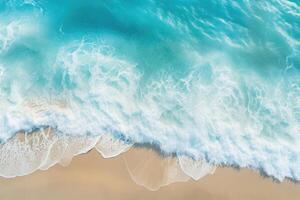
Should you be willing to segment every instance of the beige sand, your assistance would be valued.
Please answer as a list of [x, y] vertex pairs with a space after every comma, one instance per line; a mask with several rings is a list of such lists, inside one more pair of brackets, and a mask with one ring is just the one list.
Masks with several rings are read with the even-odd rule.
[[153, 192], [148, 190], [141, 186], [135, 184], [127, 171], [124, 157], [128, 158], [139, 150], [135, 149], [115, 158], [109, 159], [103, 159], [94, 151], [87, 154], [76, 157], [68, 167], [55, 166], [47, 171], [39, 171], [27, 176], [10, 179], [0, 179], [0, 200], [7, 200], [80, 200], [84, 199], [111, 200], [116, 199], [141, 200], [170, 199], [174, 200], [181, 199], [194, 200], [192, 199], [212, 200], [226, 199], [235, 200], [251, 200], [260, 199], [265, 200], [269, 199], [276, 200], [300, 200], [300, 184], [296, 184], [288, 182], [280, 183], [276, 183], [268, 178], [263, 178], [258, 174], [249, 170], [242, 170], [238, 171], [228, 168], [218, 168], [214, 174], [206, 177], [198, 181], [191, 181], [179, 183], [174, 183], [164, 187], [157, 191]]

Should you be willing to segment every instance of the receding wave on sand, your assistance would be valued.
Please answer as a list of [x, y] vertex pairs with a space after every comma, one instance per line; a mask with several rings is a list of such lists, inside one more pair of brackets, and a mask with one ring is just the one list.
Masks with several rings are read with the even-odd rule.
[[[0, 149], [0, 176], [7, 179], [12, 179], [16, 177], [28, 175], [41, 170], [48, 170], [58, 164], [65, 167], [69, 166], [73, 158], [78, 155], [85, 154], [91, 151], [97, 152], [100, 157], [108, 159], [121, 156], [125, 163], [126, 168], [133, 181], [137, 184], [143, 186], [151, 191], [156, 191], [162, 187], [167, 186], [172, 183], [181, 182], [186, 182], [192, 180], [196, 181], [206, 176], [211, 175], [217, 170], [217, 166], [208, 163], [204, 160], [196, 160], [189, 156], [185, 155], [171, 154], [167, 154], [161, 151], [158, 146], [147, 144], [133, 144], [129, 141], [117, 139], [105, 134], [98, 136], [69, 136], [56, 134], [54, 130], [50, 128], [45, 128], [29, 133], [20, 132], [5, 143], [1, 144]], [[280, 184], [278, 182], [273, 184]], [[93, 162], [89, 164], [93, 165]], [[126, 153], [128, 151], [131, 153]]]
[[[38, 170], [30, 175], [12, 178], [0, 178], [0, 199], [19, 200], [19, 199], [30, 200], [38, 200], [42, 199], [46, 200], [61, 199], [67, 200], [96, 199], [114, 200], [121, 199], [125, 200], [140, 199], [150, 200], [157, 199], [171, 199], [175, 200], [186, 199], [225, 200], [227, 199], [234, 200], [253, 200], [251, 199], [262, 200], [268, 199], [277, 200], [298, 200], [300, 193], [300, 186], [287, 180], [280, 182], [274, 182], [272, 179], [260, 176], [258, 173], [248, 169], [236, 169], [225, 167], [218, 167], [214, 174], [206, 176], [197, 181], [193, 181], [192, 179], [181, 173], [184, 182], [173, 183], [162, 187], [154, 192], [139, 185], [145, 184], [148, 188], [165, 183], [166, 177], [171, 173], [164, 173], [171, 167], [165, 167], [167, 163], [172, 163], [174, 167], [174, 158], [165, 159], [167, 157], [160, 156], [154, 149], [134, 147], [120, 155], [112, 158], [106, 159], [99, 155], [95, 148], [87, 153], [73, 158], [71, 164], [63, 166], [58, 164], [50, 168], [46, 171]], [[152, 175], [142, 174], [145, 172], [152, 173]], [[134, 183], [143, 180], [139, 184]], [[156, 165], [151, 167], [148, 164]], [[139, 166], [133, 166], [139, 163]], [[185, 180], [189, 178], [189, 182]]]
[[192, 179], [197, 180], [209, 174], [213, 174], [217, 166], [209, 164], [204, 160], [195, 160], [187, 155], [165, 154], [156, 147], [148, 144], [133, 144], [129, 142], [114, 138], [107, 134], [99, 136], [76, 136], [58, 135], [50, 128], [45, 128], [31, 133], [19, 133], [5, 143], [1, 144], [0, 149], [0, 176], [7, 178], [11, 178], [28, 175], [38, 170], [47, 170], [54, 165], [59, 164], [63, 166], [68, 166], [74, 156], [86, 153], [94, 149], [104, 158], [111, 158], [119, 155], [131, 149], [133, 149], [130, 157], [124, 156], [126, 162], [126, 166], [132, 178], [137, 184], [142, 185], [151, 190], [157, 190], [161, 187], [176, 182], [184, 182]]

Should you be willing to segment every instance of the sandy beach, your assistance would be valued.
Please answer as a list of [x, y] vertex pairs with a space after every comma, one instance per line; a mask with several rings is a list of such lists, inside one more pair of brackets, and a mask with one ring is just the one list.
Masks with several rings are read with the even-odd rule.
[[[218, 168], [213, 175], [209, 175], [197, 181], [190, 180], [185, 182], [174, 183], [163, 187], [156, 191], [151, 191], [135, 183], [130, 176], [127, 169], [126, 162], [131, 157], [138, 152], [142, 154], [140, 149], [132, 149], [122, 155], [109, 159], [104, 159], [94, 150], [86, 154], [75, 157], [69, 166], [65, 167], [57, 165], [46, 171], [38, 171], [30, 175], [11, 179], [0, 178], [0, 200], [16, 200], [20, 199], [25, 200], [77, 200], [81, 199], [102, 200], [128, 199], [132, 200], [137, 199], [171, 199], [175, 200], [180, 199], [184, 199], [227, 200], [253, 200], [251, 199], [262, 200], [268, 199], [277, 200], [298, 200], [300, 196], [300, 185], [286, 181], [282, 183], [276, 183], [272, 179], [262, 177], [257, 173], [247, 169], [237, 170], [229, 168]], [[158, 155], [156, 159], [162, 159]], [[158, 178], [153, 175], [153, 179]], [[149, 154], [144, 156], [149, 157]], [[162, 162], [158, 160], [156, 162]]]

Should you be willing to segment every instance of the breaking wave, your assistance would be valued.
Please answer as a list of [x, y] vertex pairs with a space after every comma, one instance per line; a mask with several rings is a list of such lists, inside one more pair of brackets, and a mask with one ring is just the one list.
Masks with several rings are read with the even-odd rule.
[[[132, 146], [146, 144], [159, 149], [160, 153], [169, 157], [164, 162], [168, 163], [168, 175], [164, 173], [157, 183], [146, 183], [151, 190], [176, 180], [185, 181], [190, 177], [198, 179], [214, 171], [214, 166], [223, 165], [253, 168], [280, 180], [287, 178], [300, 180], [300, 88], [300, 55], [300, 4], [296, 1], [281, 0], [263, 1], [176, 1], [171, 5], [165, 2], [147, 0], [143, 2], [103, 1], [90, 1], [76, 0], [71, 3], [67, 1], [21, 0], [0, 1], [0, 141], [0, 175], [7, 177], [26, 175], [38, 169], [46, 169], [59, 162], [66, 164], [74, 156], [95, 148], [105, 157], [113, 157], [127, 150]], [[131, 171], [136, 182], [144, 180], [144, 174], [139, 169]], [[128, 168], [134, 169], [132, 162], [128, 162]]]

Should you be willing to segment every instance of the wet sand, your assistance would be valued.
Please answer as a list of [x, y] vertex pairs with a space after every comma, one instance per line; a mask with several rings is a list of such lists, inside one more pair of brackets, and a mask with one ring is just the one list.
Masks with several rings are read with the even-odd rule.
[[[139, 150], [134, 149], [127, 152], [123, 155], [108, 159], [104, 159], [94, 150], [86, 154], [75, 157], [69, 166], [65, 167], [57, 165], [46, 171], [39, 171], [27, 176], [10, 179], [0, 178], [0, 200], [7, 200], [80, 200], [84, 199], [99, 200], [115, 200], [119, 199], [132, 200], [138, 199], [151, 200], [161, 199], [165, 200], [170, 199], [175, 200], [179, 199], [224, 200], [264, 200], [268, 199], [277, 200], [300, 200], [300, 185], [286, 181], [282, 183], [273, 182], [271, 178], [263, 178], [257, 173], [250, 170], [244, 169], [238, 171], [230, 168], [218, 168], [213, 175], [209, 175], [197, 181], [190, 180], [186, 182], [174, 183], [161, 188], [157, 191], [151, 191], [135, 183], [130, 176], [127, 170], [125, 160], [129, 158]], [[153, 166], [154, 170], [158, 166]]]

